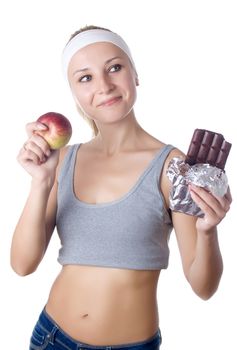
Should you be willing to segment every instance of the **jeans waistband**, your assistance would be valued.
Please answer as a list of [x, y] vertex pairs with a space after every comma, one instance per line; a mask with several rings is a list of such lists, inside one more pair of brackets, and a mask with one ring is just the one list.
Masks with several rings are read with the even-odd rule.
[[75, 340], [71, 337], [59, 327], [53, 319], [49, 316], [44, 308], [42, 312], [39, 317], [39, 324], [48, 334], [49, 341], [52, 345], [55, 342], [65, 345], [65, 349], [69, 349], [82, 350], [86, 349], [99, 350], [121, 349], [126, 350], [133, 349], [135, 346], [137, 350], [154, 349], [158, 349], [161, 342], [161, 334], [159, 330], [150, 338], [144, 341], [126, 344], [112, 345], [103, 345], [98, 346], [92, 345]]

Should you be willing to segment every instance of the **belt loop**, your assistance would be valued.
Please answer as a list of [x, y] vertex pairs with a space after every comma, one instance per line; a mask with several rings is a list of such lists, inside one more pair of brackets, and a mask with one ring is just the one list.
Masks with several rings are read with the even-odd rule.
[[56, 326], [55, 325], [53, 329], [49, 335], [49, 343], [52, 345], [54, 345], [55, 337], [57, 330], [58, 332], [58, 327]]

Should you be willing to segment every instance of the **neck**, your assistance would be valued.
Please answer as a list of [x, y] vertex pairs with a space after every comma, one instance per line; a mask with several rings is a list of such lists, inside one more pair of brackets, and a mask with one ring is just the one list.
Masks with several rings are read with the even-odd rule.
[[141, 127], [138, 123], [133, 112], [131, 114], [118, 123], [109, 124], [97, 125], [99, 131], [98, 135], [94, 138], [93, 143], [99, 150], [107, 156], [112, 156], [120, 152], [125, 151], [129, 149], [134, 149], [139, 141], [139, 137], [143, 129]]

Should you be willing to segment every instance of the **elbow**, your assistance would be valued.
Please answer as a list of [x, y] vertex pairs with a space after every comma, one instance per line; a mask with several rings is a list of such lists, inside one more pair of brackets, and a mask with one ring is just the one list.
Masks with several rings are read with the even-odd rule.
[[216, 268], [214, 272], [207, 274], [193, 273], [187, 274], [186, 277], [192, 289], [197, 296], [201, 299], [205, 301], [209, 300], [217, 291], [220, 283], [223, 272], [223, 265], [221, 265]]
[[11, 265], [12, 269], [18, 276], [23, 277], [24, 277], [33, 273], [36, 270], [24, 269], [17, 267]]
[[12, 249], [10, 256], [10, 265], [14, 272], [18, 275], [23, 277], [31, 274], [35, 272], [42, 259], [43, 255], [39, 256], [31, 255], [31, 256], [21, 253], [20, 255], [19, 251], [17, 255]]
[[210, 299], [211, 299], [211, 297], [215, 294], [216, 290], [211, 290], [213, 291], [201, 291], [203, 292], [197, 291], [199, 292], [194, 291], [197, 296], [204, 301], [206, 301]]
[[210, 283], [205, 284], [207, 285], [203, 285], [201, 288], [200, 286], [195, 288], [195, 287], [191, 285], [192, 288], [194, 292], [198, 297], [204, 301], [206, 301], [210, 299], [216, 292], [218, 290], [220, 279], [217, 280], [217, 281]]
[[23, 277], [31, 274], [36, 271], [37, 267], [37, 266], [22, 264], [18, 262], [18, 263], [11, 260], [10, 264], [13, 271], [19, 276]]
[[13, 270], [18, 276], [23, 277], [24, 277], [33, 273], [33, 271], [34, 273], [36, 269], [27, 269], [16, 267], [11, 265], [11, 266]]

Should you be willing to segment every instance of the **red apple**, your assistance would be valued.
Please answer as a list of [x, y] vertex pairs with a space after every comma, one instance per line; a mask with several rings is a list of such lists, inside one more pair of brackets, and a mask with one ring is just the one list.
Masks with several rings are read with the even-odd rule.
[[55, 150], [60, 148], [66, 145], [69, 141], [71, 137], [72, 133], [72, 129], [71, 125], [69, 121], [66, 117], [59, 113], [53, 112], [49, 112], [37, 118], [37, 122], [39, 122], [47, 126], [49, 128], [45, 130], [37, 130], [37, 134], [43, 137], [49, 145], [52, 150]]

